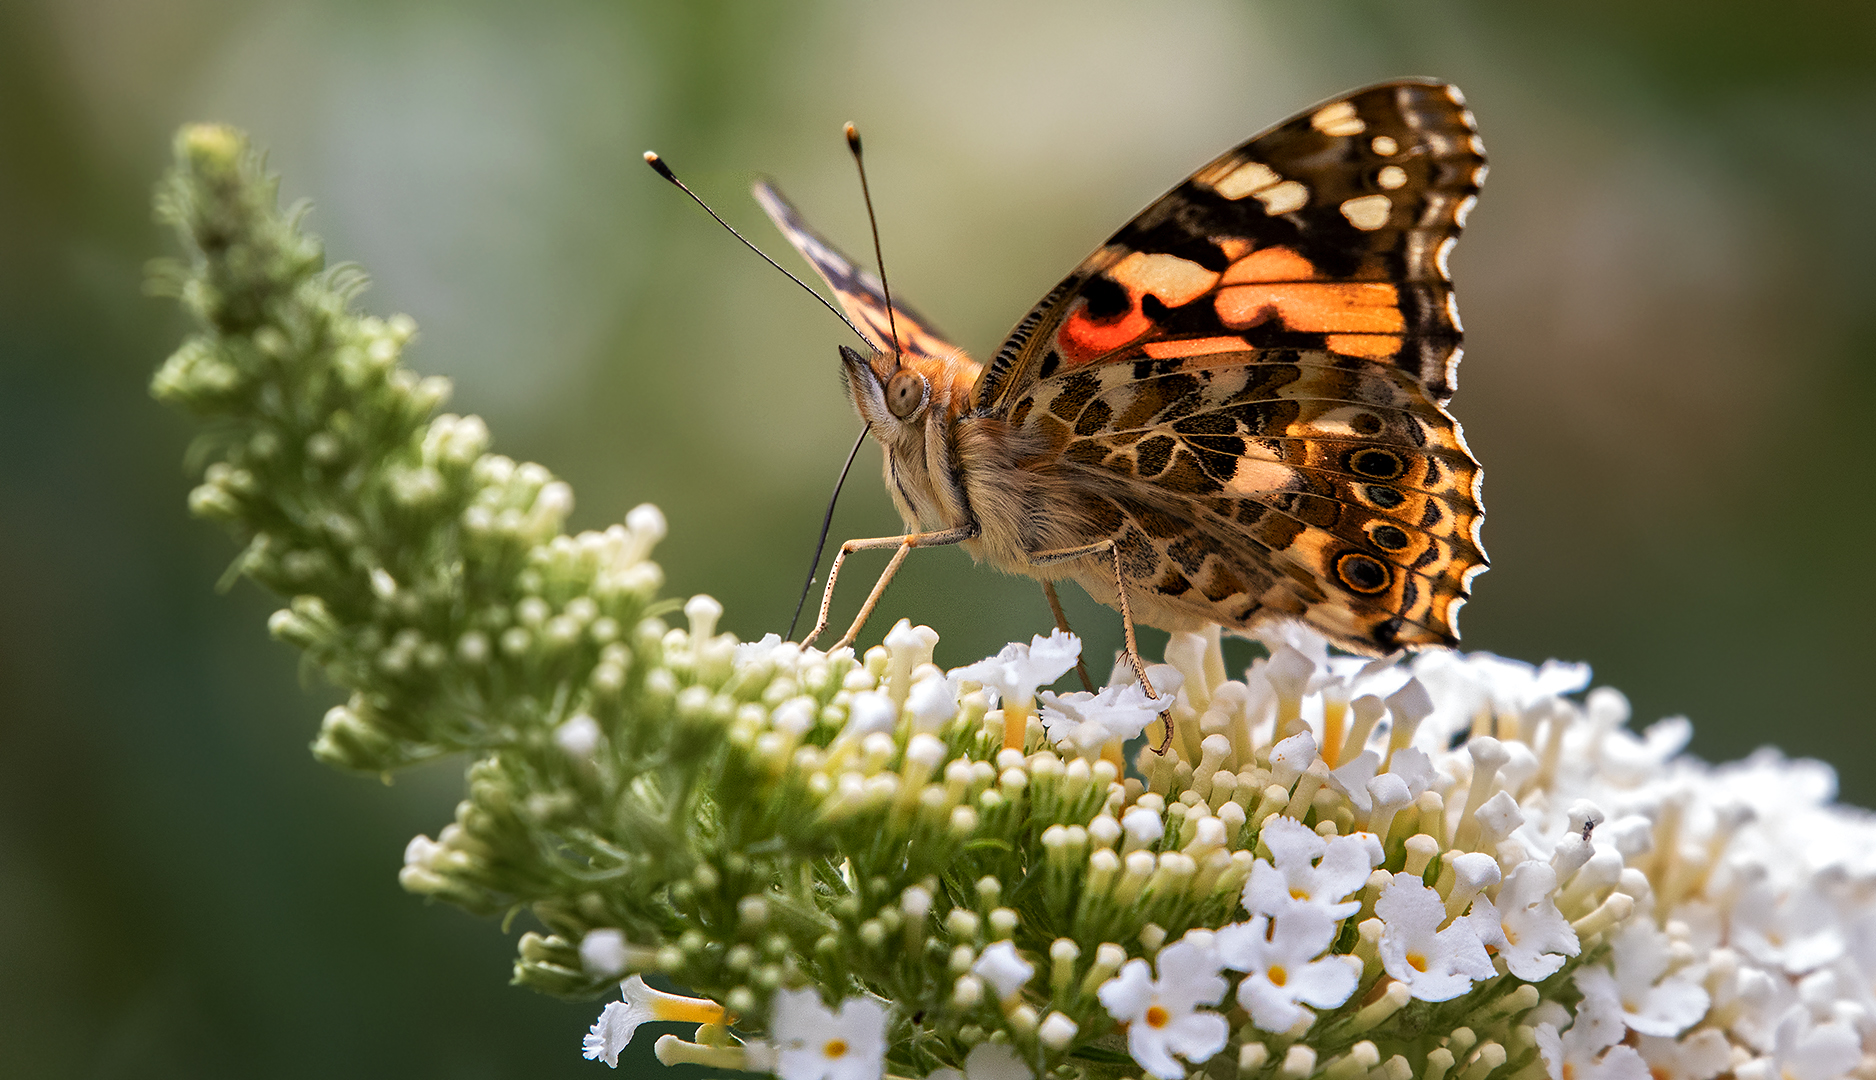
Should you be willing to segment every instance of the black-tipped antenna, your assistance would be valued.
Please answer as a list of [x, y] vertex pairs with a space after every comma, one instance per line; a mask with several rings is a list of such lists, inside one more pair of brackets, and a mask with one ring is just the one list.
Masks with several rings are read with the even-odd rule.
[[855, 124], [848, 122], [844, 128], [844, 134], [858, 171], [872, 235], [883, 295], [886, 304], [892, 351], [896, 359], [903, 354], [896, 331], [896, 325], [881, 245], [880, 236], [864, 165], [861, 140]]
[[806, 580], [785, 638], [791, 641], [801, 613], [814, 584], [819, 563], [831, 526], [831, 520], [838, 498], [851, 467], [870, 430], [870, 422], [864, 426], [841, 470], [825, 513], [816, 547], [810, 564]]
[[648, 165], [662, 177], [681, 190], [702, 208], [720, 225], [752, 251], [812, 296], [845, 324], [864, 342], [871, 348], [874, 343], [846, 315], [799, 277], [780, 265], [731, 226], [680, 180], [658, 154], [652, 151], [646, 151], [643, 156]]

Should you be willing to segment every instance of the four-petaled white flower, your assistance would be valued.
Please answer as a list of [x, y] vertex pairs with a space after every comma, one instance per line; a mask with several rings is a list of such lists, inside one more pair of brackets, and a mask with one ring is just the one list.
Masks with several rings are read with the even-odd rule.
[[1011, 643], [993, 657], [953, 670], [950, 674], [963, 681], [976, 682], [995, 692], [1004, 705], [1029, 706], [1038, 687], [1050, 685], [1073, 668], [1080, 654], [1081, 642], [1076, 635], [1058, 629], [1046, 637], [1035, 635], [1030, 644]]
[[1495, 904], [1475, 900], [1475, 924], [1486, 945], [1495, 948], [1512, 974], [1528, 982], [1539, 982], [1558, 971], [1568, 957], [1579, 955], [1581, 945], [1574, 930], [1555, 905], [1556, 873], [1549, 863], [1533, 860], [1517, 864], [1501, 885]]
[[628, 1045], [639, 1026], [647, 1022], [721, 1023], [724, 1017], [723, 1007], [714, 1002], [666, 993], [648, 986], [639, 975], [634, 974], [620, 984], [623, 1000], [608, 1003], [583, 1040], [583, 1054], [588, 1060], [602, 1059], [611, 1067], [617, 1067], [619, 1053]]
[[1196, 1065], [1210, 1059], [1225, 1046], [1229, 1033], [1229, 1024], [1219, 1013], [1199, 1010], [1198, 1006], [1217, 1004], [1229, 989], [1218, 958], [1208, 946], [1184, 939], [1161, 949], [1156, 958], [1158, 978], [1154, 978], [1144, 960], [1132, 959], [1096, 991], [1099, 1001], [1115, 1019], [1127, 1025], [1129, 1053], [1141, 1067], [1162, 1080], [1180, 1080], [1189, 1070], [1175, 1059], [1175, 1054]]
[[1000, 940], [985, 948], [971, 971], [996, 987], [1000, 1000], [1009, 1001], [1034, 977], [1036, 967], [1020, 957], [1012, 943]]
[[1333, 942], [1339, 923], [1317, 907], [1300, 904], [1273, 918], [1260, 914], [1247, 923], [1229, 925], [1218, 930], [1214, 944], [1225, 967], [1247, 973], [1238, 988], [1236, 998], [1258, 1028], [1275, 1032], [1287, 1031], [1307, 1014], [1298, 1002], [1329, 1009], [1343, 1004], [1358, 985], [1358, 969], [1338, 957], [1320, 958]]
[[1164, 710], [1170, 708], [1183, 680], [1177, 670], [1169, 665], [1156, 665], [1148, 670], [1148, 676], [1159, 697], [1149, 697], [1138, 682], [1109, 686], [1095, 694], [1079, 691], [1060, 695], [1047, 691], [1040, 694], [1041, 716], [1051, 742], [1058, 745], [1068, 743], [1085, 756], [1095, 754], [1111, 740], [1124, 741], [1138, 736]]
[[1378, 946], [1386, 973], [1405, 984], [1414, 999], [1443, 1002], [1466, 992], [1474, 981], [1492, 977], [1496, 972], [1471, 916], [1454, 919], [1443, 931], [1440, 927], [1446, 918], [1445, 904], [1440, 895], [1411, 874], [1397, 873], [1382, 891], [1374, 909], [1385, 925]]
[[1625, 1035], [1620, 1005], [1610, 993], [1587, 993], [1575, 1010], [1573, 1023], [1560, 1033], [1556, 1022], [1546, 1020], [1535, 1025], [1537, 1046], [1550, 1080], [1652, 1080], [1647, 1064], [1632, 1046], [1618, 1045]]
[[[1844, 1022], [1815, 1023], [1804, 1005], [1793, 1005], [1778, 1023], [1775, 1033], [1769, 1073], [1778, 1080], [1836, 1080], [1847, 1075], [1862, 1060], [1861, 1043], [1854, 1029]], [[1742, 1069], [1736, 1070], [1743, 1078], [1753, 1070]]]
[[1275, 861], [1256, 860], [1242, 900], [1252, 915], [1278, 915], [1300, 906], [1312, 906], [1338, 921], [1360, 908], [1360, 901], [1343, 899], [1363, 886], [1383, 855], [1379, 842], [1372, 834], [1358, 833], [1326, 840], [1293, 818], [1275, 816], [1266, 821], [1258, 839], [1269, 848]]
[[1731, 1045], [1721, 1030], [1714, 1028], [1704, 1028], [1678, 1039], [1653, 1036], [1638, 1036], [1636, 1048], [1647, 1065], [1653, 1080], [1709, 1080], [1728, 1070], [1731, 1064]]
[[777, 1074], [784, 1080], [879, 1080], [884, 1067], [887, 1010], [884, 1004], [875, 998], [857, 997], [844, 1000], [837, 1011], [824, 1007], [817, 990], [779, 990], [773, 999], [772, 1022]]
[[1620, 1005], [1627, 1027], [1643, 1035], [1676, 1036], [1698, 1022], [1706, 1013], [1711, 1002], [1708, 992], [1684, 972], [1667, 973], [1672, 961], [1668, 936], [1654, 925], [1652, 919], [1633, 919], [1615, 938], [1606, 963], [1614, 967], [1587, 966], [1575, 974], [1576, 985], [1585, 992], [1610, 993]]

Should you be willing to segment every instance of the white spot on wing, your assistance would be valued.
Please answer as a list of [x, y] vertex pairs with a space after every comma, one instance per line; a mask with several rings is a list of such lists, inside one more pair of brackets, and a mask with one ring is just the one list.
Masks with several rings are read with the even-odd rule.
[[1463, 333], [1463, 326], [1461, 322], [1456, 304], [1456, 296], [1454, 292], [1448, 291], [1445, 300], [1446, 313], [1455, 330]]
[[1383, 156], [1391, 156], [1399, 151], [1398, 142], [1390, 136], [1380, 135], [1372, 140], [1371, 147], [1374, 153]]
[[1213, 189], [1220, 195], [1228, 199], [1235, 200], [1281, 183], [1281, 178], [1276, 172], [1260, 162], [1246, 162], [1213, 184]]
[[1253, 495], [1286, 490], [1295, 481], [1295, 474], [1289, 467], [1273, 462], [1261, 460], [1247, 456], [1239, 459], [1233, 476], [1224, 486], [1224, 492], [1231, 495]]
[[1263, 204], [1267, 214], [1273, 216], [1289, 213], [1303, 208], [1309, 202], [1309, 190], [1302, 184], [1293, 180], [1287, 180], [1267, 189], [1255, 193], [1255, 197]]
[[1310, 117], [1311, 126], [1322, 133], [1334, 136], [1353, 136], [1365, 132], [1365, 124], [1360, 118], [1351, 102], [1339, 101], [1324, 107]]
[[1470, 213], [1478, 201], [1476, 196], [1469, 195], [1460, 201], [1455, 210], [1454, 216], [1455, 224], [1462, 228], [1465, 226]]
[[1457, 238], [1449, 236], [1440, 242], [1435, 252], [1435, 264], [1440, 277], [1444, 280], [1450, 281], [1451, 277], [1449, 265], [1450, 254], [1456, 245]]
[[1408, 178], [1404, 169], [1394, 165], [1389, 165], [1382, 168], [1377, 175], [1377, 184], [1384, 189], [1389, 190], [1397, 189], [1405, 185]]
[[1358, 229], [1369, 231], [1378, 229], [1385, 225], [1391, 213], [1392, 205], [1387, 196], [1377, 194], [1352, 198], [1342, 203], [1340, 209], [1345, 218]]

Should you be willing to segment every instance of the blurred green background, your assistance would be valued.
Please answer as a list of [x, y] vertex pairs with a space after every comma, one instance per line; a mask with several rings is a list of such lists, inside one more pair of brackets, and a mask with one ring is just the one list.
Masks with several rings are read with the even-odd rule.
[[[504, 453], [544, 462], [576, 485], [579, 526], [603, 526], [646, 499], [666, 509], [673, 531], [661, 552], [674, 593], [713, 592], [745, 637], [785, 626], [831, 477], [857, 427], [835, 377], [842, 328], [645, 170], [637, 154], [653, 146], [750, 235], [782, 249], [745, 192], [752, 173], [773, 173], [826, 232], [864, 251], [864, 216], [838, 125], [862, 126], [895, 287], [980, 357], [1061, 274], [1132, 212], [1226, 146], [1336, 91], [1398, 75], [1439, 75], [1468, 91], [1493, 159], [1492, 178], [1454, 262], [1470, 336], [1456, 411], [1487, 470], [1489, 572], [1464, 615], [1467, 646], [1519, 657], [1584, 659], [1635, 700], [1639, 721], [1688, 712], [1702, 756], [1730, 758], [1768, 741], [1836, 763], [1851, 801], [1876, 799], [1867, 678], [1876, 641], [1876, 576], [1864, 563], [1876, 514], [1876, 337], [1876, 5], [1833, 2], [1665, 4], [836, 3], [315, 3], [304, 0], [15, 0], [0, 6], [0, 895], [0, 1075], [25, 1077], [600, 1076], [576, 1049], [597, 1006], [564, 1005], [505, 986], [513, 932], [404, 896], [394, 879], [406, 838], [445, 822], [461, 779], [454, 763], [377, 785], [316, 766], [305, 749], [331, 691], [302, 686], [291, 651], [265, 637], [269, 600], [249, 585], [213, 594], [232, 545], [184, 513], [186, 423], [146, 398], [147, 376], [186, 329], [174, 307], [140, 295], [143, 262], [174, 249], [147, 211], [176, 124], [229, 120], [270, 148], [288, 198], [310, 197], [332, 260], [361, 260], [376, 278], [366, 306], [412, 313], [423, 329], [411, 363], [457, 380], [456, 408], [485, 414]], [[1048, 625], [1039, 591], [948, 550], [915, 554], [869, 634], [906, 613], [941, 630], [940, 662], [957, 665]], [[836, 539], [897, 528], [868, 449], [837, 517]], [[1076, 593], [1070, 613], [1097, 655], [1118, 645], [1118, 619]]]

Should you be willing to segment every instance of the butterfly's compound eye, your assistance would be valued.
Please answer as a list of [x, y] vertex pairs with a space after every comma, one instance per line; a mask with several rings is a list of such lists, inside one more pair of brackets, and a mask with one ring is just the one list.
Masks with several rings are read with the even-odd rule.
[[892, 415], [903, 420], [912, 416], [924, 402], [926, 391], [926, 379], [921, 375], [911, 370], [901, 370], [888, 381], [885, 392], [887, 406]]

